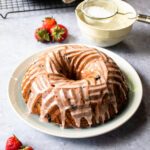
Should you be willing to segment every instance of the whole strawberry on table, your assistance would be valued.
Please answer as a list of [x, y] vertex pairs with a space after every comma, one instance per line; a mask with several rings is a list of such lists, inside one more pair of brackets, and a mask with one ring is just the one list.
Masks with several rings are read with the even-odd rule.
[[32, 150], [34, 149], [30, 146], [24, 146], [20, 140], [14, 135], [10, 137], [9, 137], [6, 142], [5, 150]]
[[62, 42], [66, 39], [68, 35], [68, 31], [66, 27], [65, 26], [61, 24], [57, 24], [57, 22], [54, 18], [50, 17], [46, 17], [43, 21], [42, 27], [37, 28], [35, 31], [35, 39], [36, 37], [37, 41], [44, 42], [42, 43], [47, 42], [45, 43], [50, 42]]

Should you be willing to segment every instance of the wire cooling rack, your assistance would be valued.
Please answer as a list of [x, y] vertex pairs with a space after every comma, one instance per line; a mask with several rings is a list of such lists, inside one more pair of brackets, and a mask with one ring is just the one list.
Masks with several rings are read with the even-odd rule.
[[52, 9], [56, 8], [60, 8], [73, 7], [77, 5], [81, 0], [77, 0], [74, 2], [70, 4], [65, 4], [61, 1], [63, 0], [0, 0], [0, 16], [4, 19], [6, 19], [8, 15], [8, 14], [22, 12], [34, 11], [41, 10]]

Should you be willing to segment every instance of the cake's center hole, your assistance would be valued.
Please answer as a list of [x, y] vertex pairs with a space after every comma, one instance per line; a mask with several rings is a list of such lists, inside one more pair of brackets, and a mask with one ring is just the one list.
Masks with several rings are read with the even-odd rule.
[[86, 70], [86, 69], [79, 71], [78, 70], [77, 72], [78, 68], [73, 68], [78, 66], [74, 66], [74, 64], [71, 64], [71, 62], [70, 58], [68, 58], [65, 54], [63, 57], [65, 63], [64, 64], [60, 66], [60, 68], [59, 72], [64, 75], [65, 75], [66, 78], [72, 80], [81, 80], [87, 78], [92, 78], [96, 80], [94, 81], [97, 81], [101, 79], [101, 77], [97, 71], [93, 71], [92, 69], [90, 70], [91, 69]]
[[75, 72], [74, 71], [70, 71], [68, 68], [65, 68], [61, 70], [60, 69], [60, 73], [64, 74], [67, 79], [74, 80], [80, 80], [77, 76]]

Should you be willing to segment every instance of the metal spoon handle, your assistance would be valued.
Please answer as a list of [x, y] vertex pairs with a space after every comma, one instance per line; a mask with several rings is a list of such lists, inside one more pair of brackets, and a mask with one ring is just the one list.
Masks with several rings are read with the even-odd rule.
[[137, 21], [139, 21], [145, 23], [150, 24], [150, 16], [142, 14], [139, 14], [137, 17]]

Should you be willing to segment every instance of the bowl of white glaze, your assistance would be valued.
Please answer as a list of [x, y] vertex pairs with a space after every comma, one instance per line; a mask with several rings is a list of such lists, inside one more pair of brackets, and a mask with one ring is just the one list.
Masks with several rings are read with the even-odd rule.
[[[124, 39], [125, 39], [129, 32], [131, 31], [133, 23], [135, 22], [136, 12], [132, 6], [125, 2], [120, 0], [115, 0], [118, 10], [118, 12], [121, 12], [122, 14], [117, 13], [116, 15], [112, 16], [113, 20], [113, 21], [107, 23], [103, 23], [99, 24], [100, 23], [91, 24], [85, 19], [85, 15], [84, 14], [81, 10], [84, 2], [81, 2], [76, 8], [75, 12], [79, 28], [80, 28], [82, 34], [93, 43], [99, 46], [104, 47], [112, 46], [118, 43]], [[133, 18], [135, 19], [132, 19]]]

